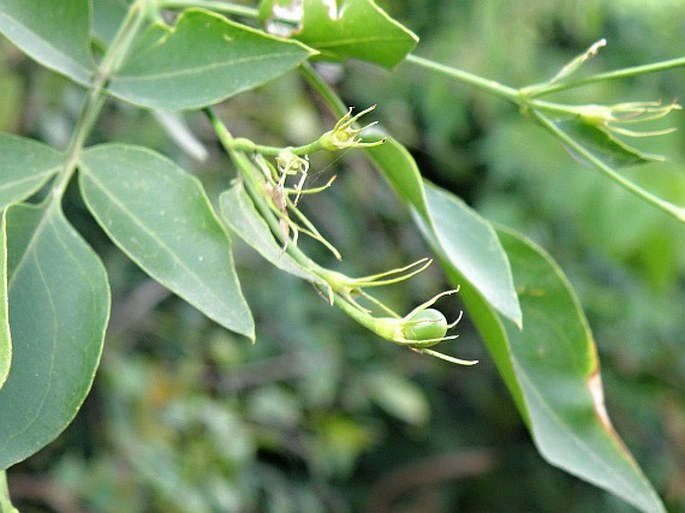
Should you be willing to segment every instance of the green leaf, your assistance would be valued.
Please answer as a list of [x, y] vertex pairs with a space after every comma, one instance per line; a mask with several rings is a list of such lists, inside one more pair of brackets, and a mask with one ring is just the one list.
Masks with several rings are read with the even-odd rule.
[[89, 84], [95, 67], [90, 51], [90, 2], [86, 0], [61, 0], [47, 4], [42, 0], [0, 0], [0, 32], [28, 55], [43, 65], [63, 74], [84, 85]]
[[[557, 126], [603, 162], [612, 167], [619, 167], [664, 160], [662, 156], [645, 153], [628, 145], [605, 130], [574, 119], [566, 119], [554, 122]], [[571, 149], [567, 148], [570, 153], [576, 158], [587, 164], [583, 158]]]
[[0, 388], [1, 390], [7, 378], [11, 364], [12, 352], [12, 345], [10, 332], [8, 308], [7, 261], [6, 228], [6, 217], [4, 211], [0, 210]]
[[666, 512], [662, 503], [611, 425], [605, 408], [597, 354], [593, 338], [577, 299], [563, 273], [547, 254], [519, 235], [500, 230], [498, 234], [510, 260], [524, 320], [523, 329], [500, 317], [484, 303], [476, 291], [468, 287], [461, 291], [472, 318], [505, 380], [542, 456], [551, 464], [615, 494], [644, 512]]
[[418, 37], [405, 27], [393, 19], [371, 0], [347, 0], [338, 7], [335, 1], [327, 2], [323, 0], [304, 0], [303, 5], [292, 0], [264, 0], [260, 6], [260, 17], [269, 32], [285, 36], [290, 36], [323, 53], [322, 57], [331, 60], [354, 58], [374, 63], [389, 68], [395, 68], [414, 49], [418, 41]]
[[[365, 150], [377, 168], [383, 175], [401, 199], [406, 203], [413, 206], [423, 218], [428, 216], [426, 201], [421, 174], [413, 158], [406, 148], [392, 137], [387, 137], [382, 145], [371, 147]], [[377, 141], [382, 135], [377, 132], [369, 131], [364, 136], [364, 141]]]
[[268, 226], [255, 207], [252, 201], [244, 189], [242, 183], [238, 183], [220, 195], [220, 206], [222, 217], [231, 229], [246, 243], [254, 249], [268, 261], [278, 268], [303, 279], [325, 286], [325, 282], [299, 264], [278, 245]]
[[38, 190], [55, 173], [62, 167], [62, 157], [60, 153], [46, 145], [27, 139], [7, 134], [0, 134], [0, 175], [0, 211], [10, 204], [25, 199]]
[[181, 14], [173, 28], [157, 23], [147, 31], [131, 53], [132, 57], [118, 70], [109, 83], [108, 90], [117, 97], [145, 107], [172, 110], [196, 109], [216, 103], [238, 93], [258, 86], [279, 76], [292, 69], [309, 57], [313, 51], [296, 42], [279, 39], [254, 29], [232, 22], [221, 16], [200, 10], [188, 10]]
[[146, 148], [115, 144], [96, 146], [84, 152], [81, 161], [80, 185], [86, 204], [100, 225], [118, 247], [151, 276], [224, 327], [254, 339], [254, 323], [249, 309], [242, 294], [235, 271], [230, 238], [218, 221], [200, 182], [168, 159]]
[[99, 361], [109, 314], [110, 296], [106, 273], [97, 255], [68, 223], [56, 202], [41, 206], [12, 205], [6, 210], [10, 321], [13, 339], [13, 360], [8, 379], [0, 392], [0, 469], [4, 469], [28, 457], [54, 439], [72, 420], [90, 389]]
[[[459, 271], [460, 277], [457, 283], [469, 282], [499, 311], [517, 324], [521, 324], [521, 312], [513, 285], [509, 263], [495, 232], [491, 225], [455, 196], [446, 193], [433, 186], [425, 186], [412, 155], [396, 140], [389, 137], [383, 145], [365, 149], [368, 155], [402, 200], [413, 207], [416, 221], [436, 252]], [[370, 140], [377, 140], [377, 134], [366, 134]]]
[[524, 395], [511, 360], [508, 346], [501, 342], [506, 336], [502, 319], [493, 308], [471, 284], [462, 282], [460, 273], [448, 262], [442, 260], [441, 264], [451, 283], [461, 285], [459, 294], [467, 308], [469, 318], [477, 328], [481, 338], [485, 343], [497, 367], [499, 373], [505, 383], [520, 414], [527, 426], [530, 426], [529, 414], [525, 404]]
[[[7, 134], [0, 134], [0, 153], [3, 157], [0, 161], [0, 216], [8, 205], [22, 200], [33, 194], [45, 184], [49, 178], [62, 167], [62, 157], [60, 153], [45, 145], [31, 140]], [[8, 313], [8, 299], [6, 263], [5, 216], [2, 216], [2, 226], [0, 226], [0, 388], [2, 388], [9, 372], [12, 352]]]
[[438, 251], [460, 274], [463, 278], [475, 287], [478, 291], [494, 308], [520, 326], [522, 319], [521, 310], [514, 287], [509, 261], [492, 226], [457, 197], [431, 185], [426, 185], [425, 190], [430, 221]]

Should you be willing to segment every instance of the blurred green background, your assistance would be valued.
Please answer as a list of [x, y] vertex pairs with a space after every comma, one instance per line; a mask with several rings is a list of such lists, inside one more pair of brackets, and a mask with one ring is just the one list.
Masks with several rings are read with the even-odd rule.
[[[114, 309], [103, 361], [93, 390], [77, 419], [57, 441], [8, 473], [15, 503], [23, 512], [116, 513], [280, 513], [629, 512], [634, 510], [607, 494], [547, 465], [538, 455], [494, 367], [465, 316], [454, 352], [464, 358], [480, 358], [478, 367], [461, 368], [421, 356], [379, 340], [330, 307], [308, 285], [272, 268], [237, 240], [235, 251], [240, 276], [258, 325], [257, 344], [224, 331], [150, 280], [104, 238], [72, 188], [67, 199], [66, 212], [105, 261], [113, 287]], [[392, 73], [358, 63], [323, 69], [348, 104], [361, 108], [377, 103], [376, 118], [412, 151], [424, 175], [462, 197], [490, 220], [521, 230], [548, 249], [568, 275], [589, 317], [601, 359], [607, 406], [615, 426], [673, 513], [685, 510], [685, 228], [576, 163], [557, 143], [503, 102], [405, 65]], [[416, 53], [517, 87], [543, 80], [600, 37], [610, 43], [582, 72], [599, 71], [685, 56], [685, 3], [675, 0], [427, 0], [378, 2], [422, 38]], [[331, 191], [302, 201], [304, 206], [345, 257], [339, 268], [355, 276], [399, 266], [429, 254], [406, 212], [360, 153], [348, 152], [341, 157], [315, 156], [311, 180], [339, 177]], [[83, 91], [31, 62], [4, 41], [0, 47], [0, 129], [66, 146]], [[299, 144], [315, 138], [335, 122], [294, 73], [258, 90], [240, 95], [218, 109], [234, 133], [268, 144]], [[211, 154], [203, 163], [187, 155], [150, 113], [111, 101], [91, 143], [113, 140], [153, 146], [199, 176], [214, 199], [235, 174], [201, 116], [190, 114], [185, 119]], [[588, 87], [563, 94], [568, 102], [591, 103], [662, 99], [665, 103], [684, 96], [685, 72], [680, 70]], [[685, 143], [681, 132], [637, 144], [643, 149], [667, 154], [671, 161], [626, 170], [626, 175], [667, 198], [685, 205]], [[387, 301], [403, 312], [448, 286], [437, 268], [385, 293]], [[309, 251], [326, 263], [328, 255], [302, 241]], [[676, 113], [668, 122], [684, 128], [683, 116]], [[446, 302], [449, 317], [457, 315], [459, 305]]]

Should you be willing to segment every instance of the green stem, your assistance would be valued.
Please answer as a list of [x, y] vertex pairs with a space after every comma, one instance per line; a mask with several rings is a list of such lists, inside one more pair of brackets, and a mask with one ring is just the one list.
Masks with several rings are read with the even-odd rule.
[[299, 67], [299, 71], [312, 88], [318, 93], [333, 112], [335, 116], [339, 118], [347, 114], [348, 108], [342, 100], [335, 92], [313, 68], [309, 63], [304, 63]]
[[232, 150], [245, 153], [258, 153], [267, 156], [276, 157], [286, 149], [299, 156], [307, 155], [315, 152], [324, 149], [320, 139], [307, 144], [299, 146], [293, 146], [285, 148], [256, 144], [251, 140], [243, 138], [231, 138], [227, 143], [231, 145]]
[[334, 292], [333, 297], [334, 304], [359, 324], [372, 331], [377, 334], [375, 323], [376, 322], [375, 318], [365, 312], [357, 305], [351, 302], [346, 299], [336, 291]]
[[[263, 218], [267, 221], [273, 233], [286, 249], [285, 250], [299, 263], [312, 271], [316, 273], [315, 264], [294, 245], [288, 243], [287, 237], [283, 234], [280, 224], [267, 200], [264, 196], [263, 178], [260, 173], [244, 154], [236, 148], [237, 139], [233, 138], [227, 128], [216, 115], [211, 108], [204, 109], [220, 141], [235, 163], [245, 181], [246, 188]], [[318, 231], [316, 227], [306, 218], [286, 196], [286, 205], [297, 215], [298, 221], [304, 225], [299, 228], [300, 232], [305, 233], [325, 246], [340, 260], [340, 254]]]
[[478, 89], [489, 93], [518, 105], [522, 102], [519, 90], [465, 71], [449, 66], [438, 63], [428, 59], [417, 56], [413, 54], [409, 54], [404, 62], [406, 62], [454, 79], [462, 83], [468, 84]]
[[[295, 245], [289, 244], [281, 230], [279, 221], [272, 211], [264, 195], [263, 178], [253, 164], [247, 160], [247, 156], [235, 149], [235, 140], [227, 128], [211, 108], [205, 108], [204, 111], [213, 127], [218, 138], [224, 148], [233, 160], [236, 166], [240, 171], [240, 175], [243, 179], [247, 191], [260, 214], [269, 226], [273, 235], [284, 247], [289, 256], [306, 269], [319, 277], [333, 289], [339, 288], [339, 284], [334, 281], [329, 283], [328, 278], [331, 271], [320, 266], [311, 259]], [[321, 291], [324, 296], [329, 296], [329, 291], [321, 287]]]
[[208, 107], [203, 110], [214, 130], [214, 131], [223, 147], [229, 155], [240, 172], [240, 176], [243, 178], [246, 188], [256, 207], [271, 229], [275, 236], [284, 244], [286, 242], [282, 238], [278, 221], [273, 214], [267, 204], [262, 194], [261, 185], [262, 177], [258, 176], [254, 171], [254, 165], [246, 160], [247, 158], [241, 151], [236, 149], [235, 139], [221, 120], [216, 114], [212, 108]]
[[9, 490], [6, 477], [6, 471], [0, 471], [0, 513], [19, 513], [19, 511], [12, 505], [9, 493]]
[[76, 124], [76, 127], [71, 139], [65, 155], [65, 160], [61, 171], [52, 190], [53, 197], [57, 200], [61, 199], [76, 169], [80, 153], [91, 130], [104, 104], [106, 98], [99, 89], [93, 88], [85, 100]]
[[533, 109], [540, 111], [541, 110], [549, 113], [575, 117], [579, 116], [583, 110], [583, 106], [569, 105], [530, 98], [526, 97], [521, 104], [522, 111], [532, 110]]
[[648, 192], [625, 178], [586, 149], [561, 129], [542, 113], [535, 111], [531, 111], [529, 115], [570, 149], [603, 174], [639, 198], [653, 205], [669, 215], [676, 218], [679, 222], [685, 222], [685, 208], [674, 205]]
[[576, 116], [580, 114], [580, 107], [534, 99], [535, 93], [530, 93], [528, 88], [516, 89], [492, 80], [449, 66], [438, 63], [409, 53], [405, 62], [416, 65], [455, 80], [459, 82], [473, 86], [478, 89], [510, 102], [519, 107], [521, 111], [525, 112], [532, 109], [542, 110], [546, 112], [568, 116]]
[[[482, 90], [514, 103], [547, 130], [596, 169], [633, 194], [656, 207], [681, 222], [685, 222], [685, 208], [674, 205], [648, 192], [625, 178], [586, 149], [562, 130], [541, 112], [542, 110], [553, 113], [574, 116], [579, 115], [581, 107], [566, 105], [529, 98], [524, 90], [517, 90], [489, 80], [412, 55], [408, 55], [407, 61], [475, 86]], [[320, 94], [335, 113], [342, 115], [344, 108], [340, 99], [328, 84], [308, 66], [301, 66], [301, 73]], [[635, 67], [595, 76], [604, 79], [617, 78], [666, 69], [685, 64], [685, 58], [650, 65]]]
[[[204, 111], [210, 122], [220, 142], [239, 170], [247, 191], [262, 217], [268, 224], [273, 234], [280, 243], [285, 246], [286, 242], [278, 220], [270, 208], [264, 195], [263, 178], [247, 156], [235, 148], [235, 139], [224, 124], [211, 108], [205, 108]], [[288, 244], [286, 250], [298, 263], [311, 270], [315, 264], [302, 252], [292, 244]]]
[[80, 154], [106, 100], [104, 90], [110, 77], [123, 61], [145, 17], [145, 0], [139, 0], [130, 7], [127, 15], [113, 41], [107, 50], [96, 73], [94, 82], [84, 102], [68, 147], [65, 153], [65, 160], [62, 169], [57, 178], [52, 193], [53, 197], [57, 202], [61, 199], [76, 169]]
[[685, 66], [685, 57], [673, 59], [645, 65], [635, 66], [593, 75], [588, 77], [570, 81], [556, 83], [542, 87], [531, 94], [531, 97], [536, 97], [604, 81], [620, 79], [651, 73], [658, 72]]
[[[304, 63], [298, 68], [301, 74], [306, 81], [321, 97], [328, 106], [333, 114], [338, 118], [342, 118], [350, 113], [346, 105], [333, 89], [312, 67], [309, 63]], [[352, 124], [352, 128], [359, 129], [360, 125], [356, 122]]]
[[175, 9], [196, 8], [204, 8], [212, 11], [250, 18], [259, 18], [259, 13], [258, 9], [226, 2], [222, 2], [203, 0], [159, 0], [157, 5], [161, 8]]
[[[487, 92], [493, 93], [502, 98], [517, 105], [521, 110], [528, 110], [533, 108], [567, 116], [578, 116], [581, 108], [539, 100], [530, 100], [520, 91], [490, 80], [483, 79], [477, 76], [409, 54], [406, 60], [461, 81], [474, 85]], [[336, 116], [341, 117], [347, 112], [347, 108], [338, 95], [309, 64], [306, 63], [300, 66], [300, 72], [311, 87], [317, 91]]]

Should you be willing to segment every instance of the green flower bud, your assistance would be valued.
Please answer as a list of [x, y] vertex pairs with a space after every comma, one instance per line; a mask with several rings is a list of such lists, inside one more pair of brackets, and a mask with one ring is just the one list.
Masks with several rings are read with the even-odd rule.
[[606, 126], [609, 122], [614, 121], [614, 117], [611, 108], [601, 105], [594, 105], [585, 105], [579, 108], [578, 113], [579, 119], [584, 123], [589, 125], [601, 127]]
[[423, 341], [444, 338], [448, 329], [448, 323], [444, 315], [439, 311], [433, 308], [429, 308], [424, 310], [420, 310], [407, 318], [403, 319], [402, 333], [404, 338], [408, 340]]

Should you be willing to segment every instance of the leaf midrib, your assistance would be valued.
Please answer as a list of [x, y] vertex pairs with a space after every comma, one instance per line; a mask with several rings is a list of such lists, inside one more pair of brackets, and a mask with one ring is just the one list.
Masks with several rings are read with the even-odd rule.
[[338, 46], [347, 46], [355, 44], [364, 44], [382, 42], [390, 43], [399, 42], [403, 42], [405, 38], [399, 37], [377, 36], [370, 36], [366, 37], [362, 37], [343, 39], [339, 39], [326, 43], [327, 39], [320, 42], [316, 40], [308, 41], [307, 42], [318, 49], [327, 48], [334, 48]]
[[295, 52], [282, 52], [278, 53], [273, 53], [235, 59], [229, 61], [219, 62], [215, 62], [204, 65], [172, 71], [162, 72], [153, 74], [135, 75], [117, 75], [112, 78], [111, 85], [112, 90], [116, 92], [116, 85], [123, 82], [126, 83], [142, 81], [151, 81], [165, 79], [170, 79], [223, 68], [231, 66], [244, 64], [258, 61], [278, 59], [285, 57], [293, 57], [297, 55]]
[[[200, 289], [204, 291], [208, 294], [220, 304], [226, 306], [219, 296], [210, 289], [205, 286], [202, 279], [181, 259], [176, 254], [169, 246], [144, 224], [121, 202], [113, 195], [109, 191], [94, 175], [86, 163], [82, 163], [83, 170], [89, 170], [85, 174], [110, 201], [132, 220], [132, 222], [164, 250], [170, 256], [173, 261], [177, 262], [184, 271], [198, 284]], [[143, 268], [147, 270], [148, 266], [143, 263], [120, 244], [117, 244], [128, 256], [139, 264]], [[100, 224], [108, 234], [112, 235], [111, 231], [104, 221]], [[179, 292], [170, 287], [177, 295]], [[116, 242], [115, 238], [112, 239]]]
[[[516, 356], [512, 354], [512, 361], [517, 369], [516, 375], [521, 382], [526, 384], [528, 389], [538, 400], [542, 408], [557, 425], [566, 433], [570, 440], [587, 454], [602, 468], [612, 475], [614, 479], [620, 482], [626, 490], [634, 490], [629, 481], [623, 476], [618, 467], [611, 465], [597, 455], [582, 439], [575, 435], [574, 431], [564, 419], [555, 413], [553, 409], [535, 385]], [[640, 491], [638, 496], [652, 503], [654, 498]], [[555, 458], [555, 464], [560, 465], [564, 464]], [[534, 424], [534, 416], [529, 412], [529, 416]], [[633, 463], [630, 458], [625, 458], [629, 463]], [[525, 407], [529, 408], [528, 400]], [[640, 479], [644, 486], [644, 481]], [[576, 468], [575, 472], [579, 472]]]
[[[29, 255], [34, 259], [37, 270], [48, 297], [53, 320], [57, 318], [55, 304], [40, 263], [34, 250], [38, 239], [38, 235], [43, 233], [47, 226], [51, 225], [52, 221], [48, 213], [52, 206], [48, 205], [34, 232], [23, 256], [17, 265], [12, 279], [8, 285], [8, 292], [11, 292], [14, 276], [18, 275], [20, 270], [27, 261]], [[50, 356], [50, 365], [47, 373], [48, 379], [48, 386], [44, 387], [44, 392], [32, 418], [27, 421], [22, 429], [10, 435], [4, 447], [8, 445], [10, 441], [18, 437], [29, 430], [32, 425], [36, 422], [44, 408], [51, 386], [52, 381], [54, 374], [54, 366], [56, 350], [56, 341], [55, 337], [57, 329], [55, 329], [52, 336]]]
[[[3, 18], [9, 21], [15, 33], [23, 31], [32, 35], [36, 40], [40, 41], [43, 45], [62, 57], [73, 69], [78, 70], [80, 76], [76, 77], [71, 77], [77, 79], [84, 84], [88, 83], [87, 78], [92, 70], [84, 66], [70, 55], [52, 44], [49, 40], [44, 39], [41, 34], [35, 32], [15, 18], [0, 10], [0, 18]], [[53, 65], [52, 66], [46, 63], [46, 65], [52, 69], [56, 69], [62, 73], [68, 74], [65, 70], [60, 69]]]

